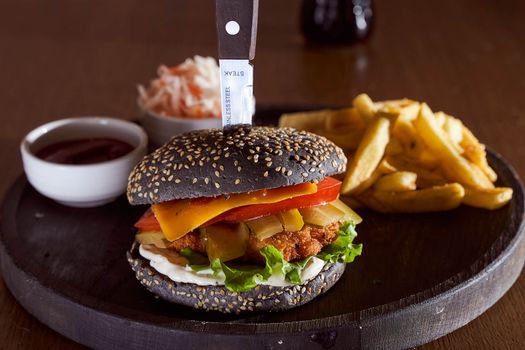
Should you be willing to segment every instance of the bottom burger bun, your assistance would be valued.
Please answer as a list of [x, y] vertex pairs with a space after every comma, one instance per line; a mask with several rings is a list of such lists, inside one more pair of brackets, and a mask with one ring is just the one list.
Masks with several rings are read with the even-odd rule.
[[142, 257], [139, 252], [139, 243], [135, 241], [131, 249], [127, 254], [127, 259], [141, 284], [154, 294], [170, 302], [208, 311], [217, 311], [225, 313], [260, 312], [275, 312], [290, 309], [304, 304], [327, 291], [337, 282], [344, 272], [346, 263], [326, 263], [319, 274], [312, 279], [302, 284], [280, 287], [265, 285], [259, 285], [247, 292], [232, 292], [222, 285], [201, 286], [196, 284], [176, 282], [152, 268], [148, 260]]

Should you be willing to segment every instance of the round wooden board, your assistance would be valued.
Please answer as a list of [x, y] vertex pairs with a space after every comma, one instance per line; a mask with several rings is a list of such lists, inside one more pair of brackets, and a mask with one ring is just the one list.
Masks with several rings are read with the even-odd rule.
[[[440, 337], [468, 323], [496, 302], [510, 287], [521, 272], [525, 257], [523, 188], [514, 170], [497, 154], [489, 151], [489, 161], [499, 175], [498, 185], [511, 186], [515, 192], [511, 204], [497, 211], [487, 211], [463, 206], [453, 211], [433, 214], [391, 215], [360, 211], [365, 221], [358, 226], [358, 241], [364, 244], [363, 255], [350, 265], [341, 279], [330, 291], [304, 306], [284, 312], [272, 314], [225, 315], [201, 312], [168, 303], [156, 298], [138, 283], [126, 260], [125, 253], [133, 241], [132, 225], [144, 211], [145, 207], [130, 207], [124, 197], [106, 206], [90, 209], [80, 209], [64, 207], [36, 193], [23, 177], [19, 178], [4, 199], [0, 240], [2, 274], [10, 291], [23, 307], [43, 323], [69, 338], [93, 348], [115, 349], [172, 348], [198, 349], [207, 348], [337, 348], [356, 349], [360, 348], [391, 349], [412, 347]], [[265, 111], [266, 115], [275, 116], [277, 112]]]

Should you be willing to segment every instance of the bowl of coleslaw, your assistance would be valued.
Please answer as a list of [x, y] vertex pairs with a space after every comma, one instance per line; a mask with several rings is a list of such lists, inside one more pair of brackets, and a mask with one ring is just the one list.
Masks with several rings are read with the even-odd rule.
[[138, 105], [142, 113], [141, 123], [146, 131], [153, 146], [160, 146], [176, 135], [193, 130], [213, 128], [218, 128], [222, 126], [221, 115], [219, 68], [215, 59], [211, 57], [203, 57], [197, 55], [176, 66], [170, 67], [162, 65], [157, 69], [158, 77], [150, 81], [149, 86], [138, 85]]

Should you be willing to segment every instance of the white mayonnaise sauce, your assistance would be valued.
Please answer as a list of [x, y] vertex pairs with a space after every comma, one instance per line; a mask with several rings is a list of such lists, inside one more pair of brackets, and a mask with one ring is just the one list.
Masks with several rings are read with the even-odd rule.
[[[150, 261], [150, 266], [162, 274], [165, 275], [175, 282], [187, 283], [191, 283], [203, 286], [210, 285], [224, 285], [224, 276], [213, 276], [213, 271], [210, 269], [195, 272], [188, 266], [177, 265], [171, 262], [164, 256], [153, 252], [140, 245], [139, 250], [140, 255]], [[324, 266], [326, 262], [314, 256], [302, 271], [301, 276], [303, 283], [312, 279], [317, 276]], [[259, 280], [259, 284], [283, 287], [293, 285], [287, 281], [282, 274], [274, 274], [265, 282]]]

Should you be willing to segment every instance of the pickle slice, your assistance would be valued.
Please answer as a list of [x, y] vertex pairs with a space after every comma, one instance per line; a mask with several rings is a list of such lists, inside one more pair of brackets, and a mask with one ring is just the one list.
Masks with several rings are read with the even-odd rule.
[[354, 224], [358, 224], [362, 222], [362, 218], [348, 206], [342, 201], [339, 199], [336, 200], [330, 203], [332, 205], [338, 209], [344, 212], [344, 216], [341, 220], [342, 222], [353, 221]]
[[246, 224], [252, 232], [256, 235], [259, 240], [263, 240], [272, 236], [275, 234], [283, 231], [283, 226], [278, 218], [273, 215], [264, 217], [253, 220], [247, 221]]
[[304, 222], [314, 225], [323, 227], [336, 222], [340, 221], [345, 215], [343, 211], [330, 204], [328, 204], [319, 206], [309, 207], [298, 209], [303, 217]]

